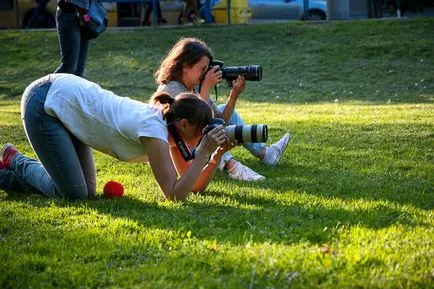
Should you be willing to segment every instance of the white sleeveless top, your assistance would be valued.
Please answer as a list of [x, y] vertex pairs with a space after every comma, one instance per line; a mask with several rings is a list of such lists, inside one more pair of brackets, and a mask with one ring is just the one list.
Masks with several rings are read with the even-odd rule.
[[160, 139], [168, 144], [168, 136], [167, 125], [159, 109], [148, 104], [125, 97], [121, 97], [108, 90], [103, 89], [97, 84], [71, 74], [56, 74], [47, 95], [44, 107], [47, 114], [60, 120], [70, 132], [82, 142], [97, 150], [110, 155], [123, 161], [132, 162], [147, 162], [148, 158], [145, 150], [139, 139], [140, 136]]

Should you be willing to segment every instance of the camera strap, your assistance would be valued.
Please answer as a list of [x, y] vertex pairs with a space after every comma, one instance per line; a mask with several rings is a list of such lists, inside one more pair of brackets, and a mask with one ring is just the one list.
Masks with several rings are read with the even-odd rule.
[[170, 124], [172, 125], [168, 125], [168, 129], [175, 142], [183, 157], [185, 161], [189, 161], [195, 158], [195, 150], [190, 150], [190, 148], [183, 140], [180, 136], [174, 124]]
[[[215, 97], [215, 101], [217, 101], [218, 97], [218, 91], [217, 86], [218, 85], [214, 86]], [[204, 77], [202, 77], [202, 78], [199, 85], [198, 89], [198, 93], [200, 93], [202, 86], [202, 82], [203, 84]]]

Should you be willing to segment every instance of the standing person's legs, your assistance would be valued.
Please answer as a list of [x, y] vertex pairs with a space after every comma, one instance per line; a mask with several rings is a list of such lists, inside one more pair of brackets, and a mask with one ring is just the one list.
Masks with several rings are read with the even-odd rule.
[[85, 64], [87, 60], [88, 50], [90, 43], [91, 42], [87, 39], [83, 39], [83, 37], [81, 37], [81, 40], [80, 51], [77, 66], [77, 71], [76, 69], [75, 75], [79, 76], [83, 76], [85, 67]]
[[34, 9], [32, 16], [27, 25], [26, 28], [35, 28], [37, 22], [40, 15], [42, 15], [43, 12], [45, 8], [43, 10], [42, 4], [38, 4]]
[[167, 20], [163, 17], [161, 9], [160, 1], [158, 0], [156, 3], [157, 20], [159, 25], [163, 24], [167, 24]]
[[50, 13], [47, 9], [47, 7], [48, 1], [41, 1], [41, 12], [43, 15], [44, 23], [44, 27], [46, 28], [50, 28], [50, 18], [49, 20]]
[[192, 0], [184, 0], [184, 4], [183, 8], [182, 19], [185, 25], [186, 24], [189, 22], [189, 14]]
[[144, 3], [144, 18], [142, 24], [142, 25], [146, 25], [149, 26], [151, 24], [150, 19], [150, 15], [153, 9], [152, 10], [153, 3], [152, 3], [146, 2], [148, 3]]
[[70, 199], [85, 199], [95, 194], [95, 173], [93, 157], [85, 145], [79, 144], [59, 120], [48, 115], [44, 109], [44, 105], [49, 86], [49, 82], [45, 79], [34, 83], [26, 89], [22, 99], [22, 118], [26, 134], [33, 149], [38, 157], [40, 162], [22, 155], [17, 152], [14, 156], [10, 163], [10, 169], [14, 171], [24, 180], [47, 196], [54, 197], [62, 197]]
[[207, 23], [211, 23], [213, 22], [212, 17], [212, 0], [205, 0], [205, 2], [203, 6], [200, 10], [201, 10], [201, 14], [206, 22]]
[[[156, 7], [157, 11], [156, 9], [158, 19], [161, 19], [159, 20], [163, 19], [162, 14], [160, 2], [161, 1], [157, 0], [156, 5]], [[166, 21], [165, 19], [164, 21]]]
[[78, 17], [76, 13], [72, 13], [64, 12], [57, 8], [56, 16], [56, 20], [59, 43], [61, 54], [61, 64], [55, 71], [55, 73], [67, 73], [74, 74], [79, 76], [83, 76], [84, 66], [86, 61], [89, 43], [89, 40], [82, 39]]

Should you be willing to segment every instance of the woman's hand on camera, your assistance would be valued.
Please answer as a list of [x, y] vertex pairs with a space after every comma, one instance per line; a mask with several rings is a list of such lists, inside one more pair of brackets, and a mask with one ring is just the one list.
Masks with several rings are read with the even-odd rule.
[[201, 150], [205, 153], [209, 155], [210, 155], [216, 151], [218, 147], [219, 147], [225, 144], [227, 140], [227, 138], [223, 125], [219, 125], [213, 129], [205, 135], [200, 145], [199, 144]]
[[220, 145], [218, 149], [220, 150], [220, 148], [223, 152], [224, 153], [228, 151], [237, 146], [238, 146], [238, 142], [236, 140], [232, 141], [229, 138], [225, 132], [225, 142], [221, 145]]
[[238, 75], [237, 79], [233, 80], [232, 83], [232, 89], [228, 98], [236, 100], [243, 91], [244, 91], [245, 87], [245, 80], [243, 76], [239, 75]]
[[205, 74], [204, 83], [204, 85], [206, 85], [209, 87], [213, 87], [218, 84], [222, 81], [222, 72], [219, 67], [220, 66], [214, 66]]
[[223, 154], [230, 150], [238, 145], [238, 143], [236, 140], [232, 141], [229, 138], [225, 133], [225, 137], [226, 139], [224, 143], [218, 147], [216, 151], [212, 154], [211, 159], [210, 161], [216, 163], [217, 165], [220, 161]]

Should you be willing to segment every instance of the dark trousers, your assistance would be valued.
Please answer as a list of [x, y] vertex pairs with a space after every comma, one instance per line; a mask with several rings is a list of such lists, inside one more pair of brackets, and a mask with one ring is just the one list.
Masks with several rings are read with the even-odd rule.
[[[145, 25], [150, 23], [150, 15], [153, 9], [153, 4], [152, 2], [148, 2], [144, 4], [144, 17], [143, 24], [145, 24]], [[162, 14], [161, 10], [160, 3], [159, 1], [156, 1], [156, 12], [158, 20], [159, 20], [162, 18]]]
[[61, 64], [55, 71], [55, 73], [65, 73], [74, 74], [78, 76], [83, 76], [84, 69], [89, 47], [89, 40], [83, 37], [81, 31], [79, 19], [76, 13], [63, 12], [58, 7], [56, 14], [56, 20], [61, 56]]
[[46, 0], [42, 1], [37, 1], [37, 6], [34, 10], [33, 14], [27, 25], [27, 28], [34, 28], [39, 17], [42, 15], [44, 20], [45, 27], [47, 27], [49, 26], [49, 22], [48, 13], [49, 13], [46, 8], [47, 6], [48, 1]]

